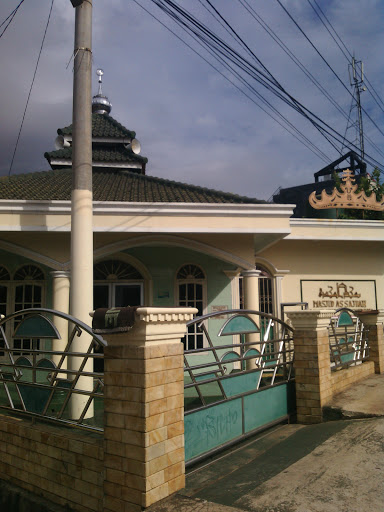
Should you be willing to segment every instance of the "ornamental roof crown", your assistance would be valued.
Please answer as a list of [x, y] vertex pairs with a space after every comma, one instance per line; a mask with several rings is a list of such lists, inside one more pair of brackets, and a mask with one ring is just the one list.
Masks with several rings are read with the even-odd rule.
[[342, 176], [343, 183], [340, 184], [341, 192], [335, 187], [331, 194], [327, 194], [326, 190], [322, 190], [320, 198], [316, 196], [316, 192], [315, 191], [311, 193], [308, 199], [311, 206], [316, 209], [344, 208], [373, 210], [380, 211], [384, 211], [384, 198], [378, 201], [374, 190], [368, 197], [364, 190], [357, 191], [358, 186], [355, 182], [355, 178], [351, 170], [347, 169]]

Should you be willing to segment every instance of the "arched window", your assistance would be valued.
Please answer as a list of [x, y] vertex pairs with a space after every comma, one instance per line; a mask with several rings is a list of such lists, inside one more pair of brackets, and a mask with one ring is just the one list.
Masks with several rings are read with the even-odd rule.
[[261, 271], [259, 279], [259, 309], [261, 312], [273, 315], [274, 314], [273, 299], [273, 279], [271, 275], [266, 268], [260, 265], [256, 264], [256, 269]]
[[139, 271], [129, 263], [119, 260], [111, 260], [98, 262], [94, 267], [94, 309], [105, 307], [111, 308], [112, 307], [135, 306], [143, 304], [143, 277]]
[[[14, 312], [25, 309], [42, 307], [43, 303], [43, 282], [45, 278], [44, 274], [41, 269], [34, 265], [24, 265], [16, 271], [13, 278], [14, 282]], [[33, 340], [29, 339], [14, 339], [14, 349], [22, 349], [26, 351], [19, 354], [21, 355], [27, 355], [32, 348]], [[22, 319], [20, 317], [14, 322], [13, 329], [14, 331]], [[36, 348], [40, 349], [40, 341], [36, 339]]]
[[[188, 264], [180, 268], [176, 275], [178, 304], [180, 306], [194, 307], [198, 309], [197, 315], [199, 316], [203, 315], [206, 307], [206, 278], [202, 269], [196, 265], [192, 264]], [[193, 350], [203, 348], [204, 342], [204, 337], [203, 333], [197, 330], [196, 324], [189, 327], [188, 333], [184, 341], [185, 349], [188, 350]]]

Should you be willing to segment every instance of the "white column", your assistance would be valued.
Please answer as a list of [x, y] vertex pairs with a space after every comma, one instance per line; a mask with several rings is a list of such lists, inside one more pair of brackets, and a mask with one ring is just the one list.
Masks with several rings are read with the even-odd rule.
[[[69, 312], [70, 277], [69, 272], [63, 271], [51, 271], [52, 279], [52, 291], [53, 295], [52, 304], [53, 309], [68, 314]], [[60, 340], [53, 340], [52, 346], [52, 350], [57, 351], [63, 351], [67, 345], [68, 339], [68, 323], [65, 319], [55, 316], [54, 317], [53, 321], [60, 334], [61, 338]], [[53, 355], [52, 360], [57, 365], [61, 356], [57, 355]], [[67, 360], [64, 360], [63, 368], [67, 368], [66, 364]], [[64, 378], [67, 377], [63, 375]]]
[[[244, 309], [254, 310], [259, 311], [259, 278], [261, 271], [259, 270], [253, 269], [251, 270], [246, 270], [242, 272], [243, 280], [244, 305]], [[260, 334], [258, 333], [246, 334], [246, 342], [249, 343], [256, 342], [260, 341]], [[255, 364], [255, 360], [254, 359], [246, 361], [246, 369], [254, 368]], [[259, 318], [255, 316], [254, 320], [261, 329]], [[261, 349], [257, 344], [253, 347], [247, 347], [247, 351], [250, 348]]]
[[243, 280], [244, 302], [244, 309], [250, 309], [258, 311], [259, 309], [259, 278], [261, 271], [259, 270], [254, 269], [250, 270], [246, 270], [242, 272]]
[[[70, 299], [71, 315], [89, 325], [90, 320], [89, 314], [93, 309], [93, 240], [92, 207], [92, 115], [91, 107], [92, 101], [91, 81], [92, 77], [92, 0], [87, 0], [76, 6], [75, 24], [73, 99], [73, 126], [71, 220], [71, 288]], [[71, 418], [78, 419], [87, 401], [87, 396], [75, 395], [70, 401]], [[73, 344], [73, 351], [80, 352], [86, 352], [91, 338], [83, 333], [81, 337], [75, 337]], [[93, 390], [93, 378], [81, 376], [76, 387], [83, 390]], [[71, 357], [70, 364], [72, 370], [78, 370], [82, 359], [78, 357]], [[93, 369], [93, 361], [91, 357], [83, 370], [90, 373]], [[87, 412], [87, 417], [93, 416], [93, 402]]]

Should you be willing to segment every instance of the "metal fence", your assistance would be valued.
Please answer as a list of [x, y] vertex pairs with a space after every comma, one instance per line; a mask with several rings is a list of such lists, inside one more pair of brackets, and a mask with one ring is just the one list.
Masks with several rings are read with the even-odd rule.
[[210, 314], [195, 319], [187, 324], [188, 328], [202, 333], [204, 340], [203, 347], [196, 350], [184, 350], [184, 361], [185, 449], [186, 465], [191, 465], [204, 458], [259, 431], [281, 422], [288, 421], [295, 411], [295, 394], [293, 374], [293, 348], [292, 329], [286, 324], [271, 315], [249, 310], [230, 310]]
[[[185, 406], [187, 415], [189, 411], [203, 408], [213, 403], [230, 399], [235, 376], [237, 384], [241, 380], [245, 387], [241, 392], [253, 391], [282, 382], [289, 381], [293, 376], [293, 331], [289, 326], [271, 315], [251, 310], [230, 310], [222, 312], [217, 312], [194, 319], [188, 323], [186, 327], [196, 329], [204, 335], [204, 347], [194, 350], [185, 350], [184, 354]], [[214, 328], [208, 328], [208, 322], [226, 317], [222, 325], [214, 334]], [[249, 376], [244, 379], [240, 376]]]
[[331, 364], [331, 370], [336, 371], [354, 365], [360, 364], [369, 358], [369, 354], [368, 329], [353, 310], [346, 308], [341, 308], [336, 311], [330, 322], [329, 331], [330, 356]]
[[102, 431], [104, 379], [101, 362], [103, 357], [102, 348], [107, 345], [101, 336], [94, 334], [89, 326], [69, 315], [46, 308], [35, 308], [18, 311], [0, 320], [0, 408], [37, 419], [43, 419], [70, 426], [74, 426], [93, 431]]

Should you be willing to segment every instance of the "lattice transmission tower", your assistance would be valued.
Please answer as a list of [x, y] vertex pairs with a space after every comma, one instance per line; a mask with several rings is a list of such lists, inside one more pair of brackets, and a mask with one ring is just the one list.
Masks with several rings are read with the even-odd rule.
[[344, 135], [344, 139], [340, 153], [341, 154], [346, 147], [345, 142], [348, 133], [352, 131], [355, 133], [352, 141], [354, 145], [360, 148], [360, 155], [361, 159], [364, 159], [364, 140], [363, 123], [361, 103], [361, 93], [367, 89], [364, 85], [364, 70], [362, 61], [358, 61], [352, 56], [352, 62], [348, 65], [350, 84], [354, 89], [350, 108], [348, 118], [346, 130]]

